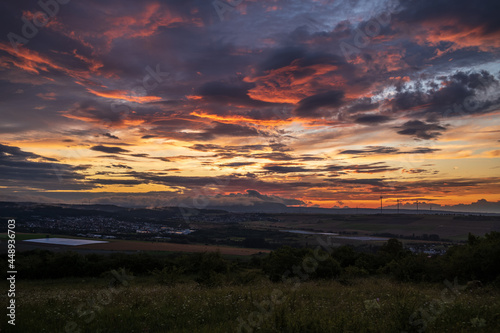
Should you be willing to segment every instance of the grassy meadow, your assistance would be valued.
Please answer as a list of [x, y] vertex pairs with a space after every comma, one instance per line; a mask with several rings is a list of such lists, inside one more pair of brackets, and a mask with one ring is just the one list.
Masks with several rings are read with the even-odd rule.
[[16, 330], [4, 326], [4, 332], [225, 332], [425, 332], [497, 332], [500, 325], [500, 291], [494, 287], [466, 288], [452, 281], [448, 286], [443, 283], [400, 283], [386, 277], [374, 277], [333, 280], [308, 281], [296, 283], [273, 283], [265, 279], [257, 280], [247, 285], [229, 285], [217, 287], [207, 287], [194, 283], [182, 283], [169, 286], [158, 283], [154, 278], [138, 277], [116, 285], [109, 285], [109, 279], [72, 279], [19, 282], [17, 300], [19, 305]]

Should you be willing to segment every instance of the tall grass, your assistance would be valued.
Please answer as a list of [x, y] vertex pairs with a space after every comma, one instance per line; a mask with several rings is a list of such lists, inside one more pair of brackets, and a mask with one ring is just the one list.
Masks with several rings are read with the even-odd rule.
[[357, 279], [351, 279], [349, 284], [331, 280], [310, 281], [295, 285], [259, 280], [247, 285], [233, 285], [209, 288], [193, 282], [170, 285], [159, 284], [154, 278], [136, 278], [127, 286], [110, 287], [107, 279], [92, 279], [84, 281], [75, 279], [18, 282], [16, 328], [6, 326], [3, 320], [2, 332], [51, 332], [222, 332], [249, 332], [251, 328], [255, 332], [415, 332], [422, 331], [423, 325], [417, 325], [418, 320], [424, 318], [426, 322], [425, 332], [497, 332], [500, 325], [500, 290], [488, 286], [472, 290], [462, 290], [453, 297], [448, 297], [446, 303], [442, 302], [443, 292], [447, 287], [443, 284], [427, 284], [397, 283], [385, 277], [368, 277]]

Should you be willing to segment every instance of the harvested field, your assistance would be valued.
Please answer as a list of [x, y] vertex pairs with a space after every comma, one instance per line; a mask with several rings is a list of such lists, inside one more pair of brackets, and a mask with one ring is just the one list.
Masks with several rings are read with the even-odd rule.
[[116, 240], [101, 244], [92, 244], [80, 246], [77, 248], [87, 249], [113, 251], [159, 251], [182, 252], [212, 252], [219, 251], [221, 254], [245, 256], [255, 254], [260, 252], [267, 253], [271, 251], [263, 249], [242, 248], [222, 246], [210, 245], [187, 244], [167, 243], [158, 243], [148, 242]]

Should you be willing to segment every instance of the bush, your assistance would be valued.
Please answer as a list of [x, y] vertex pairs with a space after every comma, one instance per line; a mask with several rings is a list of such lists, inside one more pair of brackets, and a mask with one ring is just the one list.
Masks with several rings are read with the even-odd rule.
[[270, 280], [274, 282], [281, 281], [283, 274], [288, 271], [291, 271], [294, 266], [301, 266], [303, 259], [308, 252], [309, 254], [309, 250], [305, 249], [298, 249], [292, 248], [288, 246], [285, 246], [272, 252], [269, 255], [264, 261], [263, 265], [263, 269], [264, 273], [268, 275]]
[[178, 283], [181, 279], [184, 273], [185, 269], [183, 268], [178, 267], [174, 265], [167, 265], [161, 270], [156, 269], [153, 273], [159, 283], [167, 285], [172, 286]]
[[339, 276], [342, 272], [342, 268], [339, 262], [333, 258], [332, 257], [328, 257], [325, 261], [320, 261], [316, 270], [313, 276], [314, 278], [329, 279], [335, 278]]
[[362, 268], [359, 268], [355, 266], [349, 266], [345, 268], [344, 271], [343, 277], [348, 278], [352, 278], [365, 277], [369, 275], [369, 272], [366, 270]]

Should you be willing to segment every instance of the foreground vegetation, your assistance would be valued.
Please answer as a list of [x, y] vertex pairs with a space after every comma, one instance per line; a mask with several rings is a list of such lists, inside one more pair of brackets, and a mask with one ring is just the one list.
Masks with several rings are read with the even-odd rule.
[[396, 283], [386, 278], [369, 277], [351, 280], [348, 285], [335, 281], [309, 281], [294, 285], [261, 281], [245, 286], [226, 286], [210, 288], [191, 283], [167, 286], [148, 279], [136, 278], [126, 286], [117, 286], [111, 290], [106, 279], [47, 281], [42, 283], [24, 282], [19, 285], [19, 312], [17, 332], [252, 332], [329, 332], [416, 332], [420, 331], [433, 332], [495, 332], [500, 325], [500, 294], [498, 289], [489, 286], [471, 290], [452, 283], [451, 289], [444, 284], [432, 284]]
[[330, 248], [327, 242], [315, 248], [281, 248], [268, 255], [255, 256], [247, 260], [224, 257], [217, 253], [175, 255], [145, 254], [83, 255], [69, 252], [59, 253], [38, 250], [18, 254], [17, 263], [19, 272], [16, 292], [17, 316], [15, 330], [2, 321], [2, 331], [11, 332], [474, 332], [498, 332], [500, 321], [500, 234], [493, 232], [483, 237], [470, 236], [467, 244], [453, 247], [445, 255], [432, 257], [408, 252], [397, 239], [392, 239], [374, 252], [360, 252], [349, 246]]

